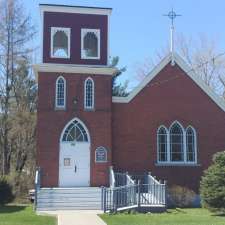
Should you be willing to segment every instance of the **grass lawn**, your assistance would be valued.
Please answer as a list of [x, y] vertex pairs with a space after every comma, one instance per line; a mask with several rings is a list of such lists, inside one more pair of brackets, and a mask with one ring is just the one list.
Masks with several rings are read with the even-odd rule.
[[213, 215], [208, 211], [204, 209], [175, 209], [171, 210], [168, 210], [168, 212], [160, 214], [130, 214], [120, 213], [115, 215], [111, 215], [105, 214], [100, 216], [107, 224], [108, 225], [225, 225], [225, 216], [219, 216]]
[[0, 205], [0, 225], [56, 225], [56, 218], [47, 216], [37, 216], [33, 210], [31, 206], [5, 206], [1, 207]]

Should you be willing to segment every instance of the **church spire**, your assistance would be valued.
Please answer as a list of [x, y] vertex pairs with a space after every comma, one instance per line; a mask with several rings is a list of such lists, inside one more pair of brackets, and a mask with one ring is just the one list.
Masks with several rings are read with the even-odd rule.
[[172, 58], [171, 63], [171, 65], [174, 65], [175, 64], [174, 59], [174, 21], [177, 16], [182, 16], [180, 15], [175, 13], [173, 9], [172, 7], [172, 9], [169, 13], [164, 15], [165, 16], [166, 16], [171, 20], [170, 35], [170, 50]]

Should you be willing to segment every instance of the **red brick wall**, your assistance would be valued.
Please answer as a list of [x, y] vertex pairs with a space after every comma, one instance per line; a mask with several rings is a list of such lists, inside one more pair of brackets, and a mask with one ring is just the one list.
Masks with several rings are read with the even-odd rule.
[[[97, 15], [81, 14], [71, 13], [49, 12], [44, 12], [44, 21], [43, 34], [44, 38], [43, 47], [43, 63], [53, 63], [74, 64], [78, 64], [101, 65], [106, 65], [108, 56], [107, 57], [108, 51], [107, 45], [108, 41], [108, 17], [105, 15]], [[70, 59], [51, 58], [50, 55], [51, 33], [51, 27], [66, 27], [71, 28], [71, 38]], [[81, 28], [100, 29], [100, 60], [90, 59], [81, 59]]]
[[[199, 186], [199, 182], [202, 171], [210, 165], [213, 154], [219, 151], [225, 150], [225, 112], [220, 108], [177, 66], [173, 67], [169, 64], [129, 103], [113, 103], [113, 163], [115, 168], [133, 172], [137, 172], [150, 171], [160, 179], [164, 179], [168, 180], [169, 184], [175, 184], [184, 185], [197, 191]], [[198, 166], [156, 166], [157, 154], [157, 137], [156, 133], [159, 126], [163, 124], [169, 128], [170, 124], [177, 119], [185, 128], [190, 124], [196, 129], [197, 135], [197, 148]]]
[[[83, 107], [84, 98], [83, 94], [84, 80], [90, 75], [64, 74], [63, 75], [67, 83], [67, 107], [65, 111], [55, 111], [55, 82], [59, 74], [51, 73], [39, 73], [38, 83], [39, 87], [38, 92], [38, 110], [37, 133], [37, 165], [41, 167], [42, 171], [42, 185], [46, 187], [54, 187], [58, 186], [59, 156], [59, 142], [61, 133], [63, 129], [70, 120], [77, 117], [84, 122], [90, 132], [91, 144], [91, 185], [94, 186], [108, 185], [108, 168], [111, 163], [111, 149], [112, 145], [111, 140], [111, 111], [112, 106], [111, 95], [111, 76], [107, 76], [97, 75], [91, 76], [95, 83], [95, 111], [93, 112], [84, 111], [84, 105]], [[95, 164], [95, 149], [100, 146], [104, 146], [109, 149], [108, 156], [108, 163], [103, 163]], [[78, 99], [78, 103], [75, 108], [73, 104], [73, 100], [74, 96]]]

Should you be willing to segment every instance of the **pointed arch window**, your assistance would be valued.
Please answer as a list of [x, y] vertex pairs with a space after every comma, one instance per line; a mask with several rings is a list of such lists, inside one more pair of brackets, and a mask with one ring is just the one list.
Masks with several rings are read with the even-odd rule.
[[65, 142], [88, 142], [88, 136], [86, 131], [82, 124], [79, 121], [75, 120], [72, 122], [71, 122], [64, 132], [63, 134], [62, 141]]
[[55, 27], [51, 27], [51, 57], [54, 58], [70, 58], [70, 28]]
[[160, 126], [157, 131], [157, 153], [158, 163], [178, 164], [182, 163], [183, 164], [193, 164], [197, 163], [197, 140], [196, 133], [195, 129], [191, 126], [188, 126], [186, 130], [183, 127], [178, 121], [174, 121], [176, 122], [173, 122], [168, 131], [166, 127], [163, 125]]
[[82, 59], [100, 59], [100, 30], [98, 29], [81, 29], [81, 55]]
[[84, 105], [85, 109], [89, 110], [93, 110], [94, 108], [94, 82], [91, 78], [87, 78], [85, 81], [84, 90], [85, 88], [84, 93], [85, 91], [84, 96]]
[[186, 154], [187, 162], [195, 162], [196, 160], [196, 138], [195, 131], [192, 127], [188, 127], [186, 131]]
[[61, 76], [56, 80], [56, 91], [55, 104], [56, 108], [60, 108], [64, 109], [66, 105], [66, 83], [65, 79]]
[[158, 161], [161, 162], [166, 162], [167, 160], [167, 129], [163, 126], [162, 126], [158, 129], [157, 134], [157, 141], [158, 139], [157, 143], [159, 144], [157, 144], [158, 152]]
[[172, 125], [172, 126], [170, 130], [170, 157], [171, 161], [177, 162], [182, 161], [184, 161], [184, 155], [183, 138], [183, 130], [181, 126], [181, 125], [176, 122]]

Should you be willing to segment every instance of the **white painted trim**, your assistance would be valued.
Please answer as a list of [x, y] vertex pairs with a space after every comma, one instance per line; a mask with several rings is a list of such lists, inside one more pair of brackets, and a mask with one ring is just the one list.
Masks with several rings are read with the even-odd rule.
[[[179, 121], [175, 120], [170, 126], [168, 130], [166, 127], [167, 126], [161, 125], [157, 130], [157, 165], [184, 165], [182, 166], [189, 165], [197, 165], [197, 134], [195, 129], [190, 125], [185, 129], [184, 128], [182, 124]], [[170, 155], [171, 151], [171, 150], [170, 131], [174, 124], [176, 124], [176, 123], [181, 127], [183, 134], [183, 148], [184, 160], [182, 161], [171, 161]], [[162, 127], [166, 130], [167, 134], [167, 161], [161, 162], [163, 161], [159, 161], [159, 148], [158, 143], [159, 145], [158, 133], [160, 129]], [[187, 159], [187, 145], [186, 132], [188, 128], [192, 128], [192, 129], [194, 132], [195, 144], [194, 148], [195, 152], [195, 161], [191, 162], [188, 162]]]
[[[90, 186], [91, 167], [91, 142], [90, 135], [89, 131], [87, 127], [79, 118], [75, 117], [76, 118], [71, 119], [64, 127], [61, 133], [59, 141], [59, 164], [60, 166], [61, 156], [61, 144], [65, 143], [63, 141], [63, 139], [64, 133], [70, 124], [75, 120], [76, 120], [82, 125], [85, 130], [87, 134], [88, 140], [88, 142], [85, 142], [89, 145], [88, 149], [89, 147], [89, 152], [90, 156], [89, 161], [89, 172], [88, 179], [89, 185], [87, 186]], [[60, 187], [62, 183], [61, 180], [61, 172], [60, 167], [59, 165], [58, 174], [58, 183], [59, 187]]]
[[[198, 85], [220, 108], [224, 111], [225, 111], [225, 101], [220, 97], [216, 94], [214, 92], [209, 86], [205, 84], [203, 80], [197, 75], [192, 70], [178, 54], [174, 53], [174, 60], [177, 65]], [[153, 69], [137, 87], [126, 97], [114, 97], [112, 98], [112, 102], [117, 103], [129, 103], [146, 85], [164, 68], [167, 64], [171, 62], [171, 54], [170, 54], [166, 57], [155, 67]]]
[[[61, 27], [51, 27], [51, 42], [50, 57], [53, 58], [60, 58], [69, 59], [71, 54], [71, 28]], [[58, 32], [56, 31], [62, 31], [67, 35], [68, 39], [67, 47], [68, 49], [68, 56], [55, 56], [53, 53], [54, 46], [53, 45], [53, 39], [54, 35]]]
[[61, 133], [60, 138], [59, 144], [61, 144], [63, 141], [63, 136], [65, 131], [70, 124], [75, 120], [76, 120], [82, 125], [85, 130], [87, 134], [88, 139], [88, 143], [91, 144], [90, 134], [89, 131], [87, 127], [84, 123], [85, 122], [82, 122], [79, 118], [75, 117], [76, 118], [71, 119], [64, 127]]
[[[89, 77], [85, 80], [84, 85], [84, 109], [89, 110], [93, 110], [95, 106], [95, 89], [94, 80], [90, 77]], [[91, 107], [87, 107], [86, 104], [86, 85], [88, 80], [89, 82], [89, 79], [92, 83], [92, 105]]]
[[186, 137], [185, 130], [183, 126], [179, 121], [176, 120], [170, 125], [169, 130], [169, 153], [171, 156], [171, 130], [174, 125], [177, 124], [179, 125], [182, 131], [183, 139], [182, 143], [183, 151], [183, 161], [171, 161], [171, 157], [170, 159], [170, 163], [186, 163]]
[[167, 138], [166, 143], [166, 147], [167, 161], [169, 160], [168, 151], [169, 153], [168, 149], [168, 145], [169, 141], [168, 143], [168, 138], [169, 134], [168, 136], [169, 132], [167, 128], [165, 127], [167, 126], [162, 125], [157, 129], [157, 162], [161, 162], [159, 159], [159, 133], [160, 129], [163, 129], [161, 128], [165, 129], [166, 133], [166, 140]]
[[88, 8], [76, 6], [72, 7], [65, 6], [49, 5], [40, 5], [40, 10], [42, 13], [45, 12], [55, 12], [70, 13], [85, 14], [102, 15], [106, 15], [110, 16], [112, 11], [112, 9], [102, 8], [94, 8], [86, 7]]
[[[95, 59], [99, 60], [101, 58], [100, 53], [101, 47], [100, 49], [101, 41], [101, 34], [100, 29], [93, 29], [85, 28], [81, 28], [81, 54], [80, 52], [81, 56], [81, 59]], [[88, 33], [90, 32], [94, 33], [97, 38], [98, 49], [97, 50], [98, 55], [96, 57], [86, 56], [85, 57], [84, 48], [84, 38], [87, 33]]]
[[38, 73], [41, 72], [47, 72], [66, 73], [79, 74], [83, 74], [102, 75], [108, 75], [112, 76], [116, 74], [118, 71], [118, 69], [117, 68], [102, 66], [83, 65], [65, 64], [45, 63], [41, 63], [43, 64], [37, 64], [33, 65], [33, 69], [36, 77], [36, 81], [38, 78]]
[[[193, 132], [194, 132], [194, 144], [195, 146], [194, 146], [194, 151], [195, 151], [195, 159], [194, 162], [191, 162], [191, 163], [197, 163], [198, 160], [198, 158], [197, 158], [197, 152], [199, 151], [197, 150], [197, 146], [199, 146], [197, 145], [197, 133], [195, 129], [193, 126], [190, 125], [186, 128], [186, 133], [185, 133], [185, 136], [187, 136], [187, 130], [190, 128], [192, 129]], [[187, 137], [186, 137], [186, 141], [187, 141]], [[186, 142], [186, 146], [187, 146], [187, 142]]]
[[[66, 81], [64, 77], [63, 76], [59, 76], [56, 81], [55, 84], [55, 108], [56, 110], [60, 109], [58, 110], [62, 110], [66, 109]], [[58, 105], [57, 101], [58, 91], [58, 83], [59, 79], [63, 79], [64, 83], [64, 104], [63, 106], [59, 105]]]

